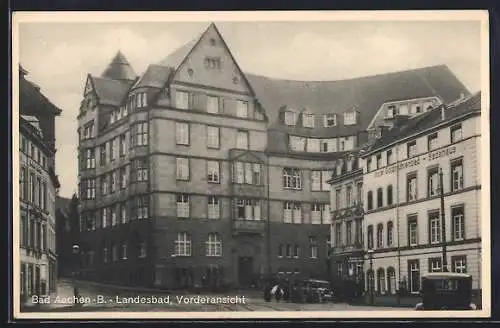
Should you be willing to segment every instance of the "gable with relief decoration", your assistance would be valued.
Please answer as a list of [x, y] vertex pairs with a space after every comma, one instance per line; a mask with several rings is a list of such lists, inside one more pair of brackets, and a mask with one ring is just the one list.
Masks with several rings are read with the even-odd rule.
[[229, 49], [214, 25], [211, 25], [182, 62], [175, 75], [173, 81], [176, 82], [183, 82], [192, 84], [196, 84], [233, 91], [249, 95], [253, 94], [251, 89], [238, 65], [234, 59]]

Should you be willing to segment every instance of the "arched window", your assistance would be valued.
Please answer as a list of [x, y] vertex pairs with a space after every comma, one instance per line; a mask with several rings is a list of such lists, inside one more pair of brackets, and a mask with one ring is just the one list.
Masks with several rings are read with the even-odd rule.
[[381, 223], [377, 225], [377, 248], [382, 248], [383, 246], [383, 224]]
[[390, 247], [393, 245], [393, 222], [391, 221], [390, 220], [387, 224], [387, 246]]
[[389, 185], [387, 188], [387, 205], [389, 206], [393, 204], [393, 189], [392, 185]]
[[386, 280], [385, 275], [385, 271], [383, 268], [379, 268], [377, 272], [377, 290], [379, 294], [385, 294], [386, 290], [386, 286], [385, 282]]
[[383, 206], [383, 190], [382, 188], [378, 188], [377, 191], [377, 208], [379, 208]]
[[389, 267], [387, 270], [387, 293], [390, 294], [395, 294], [396, 292], [396, 279], [395, 270], [393, 267]]
[[218, 233], [209, 233], [208, 235], [208, 239], [206, 242], [206, 256], [218, 256], [216, 257], [222, 256], [222, 239]]
[[368, 269], [366, 275], [366, 291], [369, 292], [374, 291], [374, 271], [370, 269]]
[[368, 191], [367, 198], [367, 208], [368, 210], [372, 210], [373, 208], [373, 193], [372, 191]]
[[190, 235], [186, 232], [181, 232], [183, 233], [178, 233], [177, 238], [175, 242], [175, 255], [178, 256], [191, 256], [192, 252], [192, 248], [191, 246], [192, 244]]
[[367, 243], [368, 249], [373, 249], [374, 244], [373, 241], [373, 226], [371, 225], [369, 225], [367, 229]]

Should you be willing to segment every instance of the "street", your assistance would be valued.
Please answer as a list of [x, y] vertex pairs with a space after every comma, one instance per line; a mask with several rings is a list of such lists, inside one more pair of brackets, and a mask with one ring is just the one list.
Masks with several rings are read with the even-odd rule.
[[80, 298], [76, 300], [82, 304], [79, 308], [74, 306], [73, 284], [69, 281], [63, 280], [58, 282], [57, 291], [50, 298], [42, 299], [31, 298], [29, 302], [32, 306], [38, 302], [40, 306], [35, 310], [40, 312], [61, 311], [118, 311], [125, 312], [132, 311], [149, 312], [153, 311], [202, 312], [231, 311], [381, 311], [405, 310], [401, 308], [391, 307], [359, 306], [342, 303], [302, 304], [271, 301], [273, 302], [265, 302], [260, 291], [231, 292], [224, 294], [200, 294], [202, 295], [179, 293], [167, 293], [163, 292], [150, 293], [118, 289], [104, 288], [90, 283], [78, 282]]

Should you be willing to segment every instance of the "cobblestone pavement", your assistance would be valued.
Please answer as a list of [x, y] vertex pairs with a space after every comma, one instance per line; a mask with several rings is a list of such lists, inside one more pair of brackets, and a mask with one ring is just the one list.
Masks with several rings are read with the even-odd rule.
[[[44, 299], [37, 302], [45, 301], [36, 308], [32, 308], [37, 299], [30, 299], [28, 303], [30, 309], [42, 312], [49, 311], [123, 311], [144, 312], [172, 311], [189, 312], [193, 311], [202, 312], [229, 311], [365, 311], [382, 310], [386, 311], [405, 310], [401, 308], [358, 306], [340, 303], [303, 304], [280, 302], [265, 302], [260, 292], [256, 291], [246, 292], [230, 292], [225, 295], [207, 294], [200, 295], [186, 294], [149, 293], [126, 290], [114, 290], [80, 282], [78, 285], [82, 303], [81, 307], [74, 308], [73, 285], [70, 281], [60, 281], [57, 288], [57, 292], [50, 296], [50, 301]], [[202, 304], [213, 302], [216, 304]]]

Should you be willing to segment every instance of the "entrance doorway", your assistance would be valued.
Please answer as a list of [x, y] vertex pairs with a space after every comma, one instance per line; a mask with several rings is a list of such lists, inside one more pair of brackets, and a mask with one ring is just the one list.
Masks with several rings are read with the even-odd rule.
[[238, 280], [240, 287], [242, 287], [247, 288], [251, 286], [253, 277], [253, 257], [239, 257], [238, 264]]

